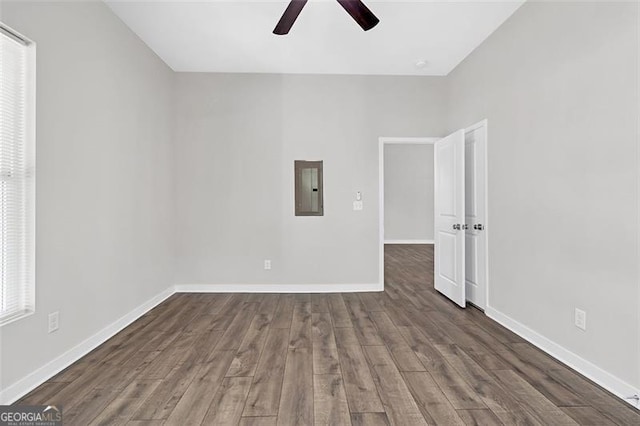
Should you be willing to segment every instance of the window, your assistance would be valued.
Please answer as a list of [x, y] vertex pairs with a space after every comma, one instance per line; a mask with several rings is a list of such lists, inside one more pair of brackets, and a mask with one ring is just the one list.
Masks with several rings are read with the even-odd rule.
[[34, 312], [35, 306], [34, 284], [35, 280], [35, 228], [35, 120], [35, 59], [35, 45], [23, 37], [0, 24], [0, 326]]

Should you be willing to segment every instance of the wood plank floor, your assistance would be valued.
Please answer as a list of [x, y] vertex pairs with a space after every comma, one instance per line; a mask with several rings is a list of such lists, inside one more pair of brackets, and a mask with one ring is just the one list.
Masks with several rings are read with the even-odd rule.
[[492, 321], [475, 308], [460, 309], [433, 290], [433, 246], [386, 246], [385, 251], [385, 293], [345, 294], [176, 294], [100, 347], [26, 396], [18, 403], [63, 405], [66, 425], [246, 425], [502, 425], [640, 425], [640, 413]]

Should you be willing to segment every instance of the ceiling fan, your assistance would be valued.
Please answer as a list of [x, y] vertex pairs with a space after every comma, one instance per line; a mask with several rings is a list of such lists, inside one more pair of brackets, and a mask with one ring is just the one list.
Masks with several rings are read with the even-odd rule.
[[[379, 23], [379, 19], [359, 0], [337, 0], [350, 16], [361, 26], [364, 31], [368, 31], [374, 27]], [[291, 28], [308, 0], [291, 0], [274, 30], [273, 33], [277, 35], [283, 35], [288, 34]]]

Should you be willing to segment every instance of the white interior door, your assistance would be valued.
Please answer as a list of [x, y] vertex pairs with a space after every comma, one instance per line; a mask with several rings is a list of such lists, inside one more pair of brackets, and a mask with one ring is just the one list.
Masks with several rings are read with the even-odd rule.
[[460, 130], [435, 143], [434, 157], [435, 161], [435, 190], [434, 194], [435, 206], [435, 288], [440, 292], [462, 307], [466, 306], [465, 287], [465, 234], [464, 230], [465, 218], [465, 130]]
[[465, 236], [465, 267], [466, 296], [467, 300], [482, 309], [486, 308], [487, 265], [486, 207], [486, 123], [484, 122], [467, 130], [465, 137], [465, 221], [466, 225]]

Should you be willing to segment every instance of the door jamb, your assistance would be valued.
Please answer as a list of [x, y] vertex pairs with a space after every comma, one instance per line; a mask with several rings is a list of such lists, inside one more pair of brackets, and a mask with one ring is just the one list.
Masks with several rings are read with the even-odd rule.
[[[384, 291], [384, 149], [385, 145], [399, 144], [416, 145], [432, 145], [442, 138], [436, 137], [379, 137], [379, 225], [379, 285], [380, 291]], [[434, 159], [434, 167], [435, 165], [435, 157]]]

